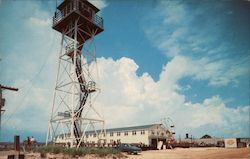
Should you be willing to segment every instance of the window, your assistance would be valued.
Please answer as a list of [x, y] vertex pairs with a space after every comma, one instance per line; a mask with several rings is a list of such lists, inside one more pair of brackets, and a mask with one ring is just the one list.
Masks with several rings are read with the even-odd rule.
[[113, 143], [113, 140], [111, 138], [110, 143]]
[[96, 134], [93, 134], [93, 137], [96, 137]]
[[88, 138], [88, 134], [86, 134], [86, 138]]
[[110, 136], [113, 136], [113, 132], [110, 132]]
[[154, 135], [155, 134], [154, 131], [151, 131], [151, 134]]
[[124, 132], [124, 136], [128, 136], [128, 132], [126, 132], [128, 131]]
[[117, 132], [117, 136], [120, 136], [120, 132]]
[[145, 130], [141, 130], [141, 134], [144, 135], [145, 134]]
[[132, 131], [132, 135], [136, 135], [136, 131]]

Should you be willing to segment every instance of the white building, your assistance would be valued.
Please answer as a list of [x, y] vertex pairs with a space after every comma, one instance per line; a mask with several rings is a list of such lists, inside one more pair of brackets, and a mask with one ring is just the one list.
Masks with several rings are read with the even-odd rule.
[[224, 139], [225, 144], [225, 148], [239, 148], [246, 147], [250, 147], [250, 138], [228, 138]]
[[[130, 127], [106, 129], [106, 135], [102, 134], [98, 134], [99, 131], [89, 131], [85, 132], [85, 135], [83, 141], [87, 144], [96, 144], [101, 142], [98, 140], [98, 136], [102, 135], [105, 136], [106, 140], [106, 144], [127, 143], [129, 143], [144, 144], [144, 145], [156, 147], [159, 142], [165, 143], [168, 140], [173, 139], [173, 135], [166, 129], [161, 125], [163, 124], [153, 124], [149, 125], [146, 125]], [[64, 139], [63, 140], [63, 136], [58, 136], [56, 140], [57, 143], [62, 143]]]

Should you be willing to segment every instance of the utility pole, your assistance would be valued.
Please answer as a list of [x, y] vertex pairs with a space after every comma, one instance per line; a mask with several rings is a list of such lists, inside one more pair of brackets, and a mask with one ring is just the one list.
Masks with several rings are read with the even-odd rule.
[[8, 87], [9, 86], [4, 86], [0, 84], [0, 131], [1, 129], [1, 120], [2, 114], [5, 110], [3, 108], [5, 105], [5, 99], [4, 99], [2, 94], [3, 90], [18, 91], [18, 88]]

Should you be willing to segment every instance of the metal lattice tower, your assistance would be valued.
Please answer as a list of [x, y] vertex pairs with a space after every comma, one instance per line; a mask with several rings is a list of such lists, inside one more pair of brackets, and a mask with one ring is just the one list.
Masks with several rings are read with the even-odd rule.
[[53, 102], [47, 135], [46, 144], [51, 143], [62, 143], [67, 144], [71, 147], [77, 147], [82, 146], [89, 141], [88, 140], [86, 133], [90, 131], [94, 131], [98, 139], [98, 142], [105, 141], [106, 132], [105, 129], [105, 122], [102, 116], [98, 113], [93, 104], [95, 99], [100, 91], [98, 88], [93, 76], [93, 72], [96, 60], [95, 47], [94, 40], [95, 36], [103, 31], [103, 19], [96, 14], [100, 10], [86, 0], [64, 0], [58, 7], [53, 18], [53, 29], [54, 29], [62, 34], [61, 45], [59, 57], [59, 63], [55, 88]]
[[168, 139], [173, 140], [174, 140], [175, 132], [175, 126], [172, 119], [168, 117], [165, 117], [161, 119], [161, 123], [164, 128], [168, 131]]

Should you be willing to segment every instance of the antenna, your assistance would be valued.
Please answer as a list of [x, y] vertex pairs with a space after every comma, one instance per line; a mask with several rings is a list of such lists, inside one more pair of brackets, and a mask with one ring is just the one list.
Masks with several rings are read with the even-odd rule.
[[57, 0], [55, 0], [55, 10], [54, 17], [58, 16], [57, 15]]

